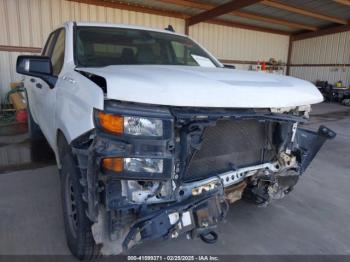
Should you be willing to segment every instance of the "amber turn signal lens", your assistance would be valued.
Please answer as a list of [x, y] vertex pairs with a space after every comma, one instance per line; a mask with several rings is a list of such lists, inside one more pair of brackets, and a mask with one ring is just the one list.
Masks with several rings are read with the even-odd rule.
[[99, 122], [102, 128], [109, 132], [115, 133], [118, 134], [122, 134], [124, 130], [124, 118], [121, 116], [111, 114], [107, 114], [103, 112], [99, 112], [97, 116], [98, 116]]
[[123, 158], [104, 158], [102, 161], [102, 166], [104, 170], [110, 170], [116, 172], [122, 172], [123, 170]]

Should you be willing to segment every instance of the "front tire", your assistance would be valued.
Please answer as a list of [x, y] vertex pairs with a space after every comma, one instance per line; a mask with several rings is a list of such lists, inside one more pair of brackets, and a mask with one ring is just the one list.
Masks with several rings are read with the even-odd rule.
[[98, 248], [94, 241], [91, 229], [92, 223], [88, 218], [86, 214], [87, 205], [82, 198], [83, 188], [79, 181], [81, 174], [75, 163], [73, 156], [70, 150], [65, 150], [62, 155], [61, 162], [62, 166], [61, 173], [61, 194], [63, 209], [63, 213], [66, 236], [68, 246], [72, 254], [77, 258], [81, 260], [89, 260], [94, 258], [98, 253]]

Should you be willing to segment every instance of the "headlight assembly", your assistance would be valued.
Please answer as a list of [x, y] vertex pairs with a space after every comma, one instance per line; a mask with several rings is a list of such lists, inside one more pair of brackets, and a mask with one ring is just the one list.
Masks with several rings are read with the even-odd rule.
[[149, 118], [145, 117], [131, 116], [124, 116], [106, 113], [99, 110], [95, 115], [95, 119], [100, 127], [104, 130], [111, 133], [120, 135], [123, 134], [135, 136], [156, 137], [163, 137], [163, 121], [159, 119]]
[[142, 158], [124, 158], [124, 169], [131, 172], [137, 172], [158, 173], [162, 173], [163, 171], [163, 161], [162, 159]]
[[147, 158], [104, 158], [102, 161], [102, 167], [104, 170], [108, 170], [120, 173], [121, 172], [145, 173], [163, 173], [163, 159]]
[[145, 118], [141, 117], [131, 117], [127, 116], [129, 117], [124, 117], [124, 133], [126, 134], [142, 136], [151, 136], [158, 137], [163, 136], [163, 121], [158, 119]]
[[123, 134], [124, 132], [124, 120], [122, 116], [111, 114], [105, 113], [101, 111], [100, 111], [96, 113], [95, 118], [99, 126], [106, 131], [111, 133], [118, 134]]
[[[174, 117], [168, 109], [155, 107], [135, 105], [121, 104], [116, 102], [106, 101], [105, 103], [104, 110], [94, 109], [93, 119], [96, 129], [94, 133], [96, 134], [96, 147], [98, 147], [99, 166], [102, 176], [111, 176], [119, 179], [140, 180], [167, 180], [171, 178], [174, 168]], [[100, 144], [105, 146], [99, 147]]]

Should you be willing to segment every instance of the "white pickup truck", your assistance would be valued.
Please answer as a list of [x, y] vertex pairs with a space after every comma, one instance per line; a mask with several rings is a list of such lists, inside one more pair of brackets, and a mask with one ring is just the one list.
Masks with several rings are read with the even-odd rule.
[[290, 77], [225, 68], [216, 58], [189, 37], [165, 30], [157, 30], [133, 26], [69, 22], [51, 33], [40, 56], [18, 56], [17, 72], [26, 76], [24, 81], [29, 105], [29, 126], [31, 139], [40, 139], [45, 137], [55, 153], [60, 174], [64, 220], [68, 245], [73, 254], [81, 260], [97, 254], [116, 254], [127, 251], [130, 247], [148, 240], [174, 238], [184, 233], [190, 238], [199, 237], [207, 243], [214, 243], [217, 238], [216, 225], [225, 218], [229, 205], [242, 198], [259, 205], [265, 205], [288, 194], [326, 140], [336, 134], [322, 125], [316, 133], [299, 127], [308, 119], [311, 104], [322, 102], [323, 98], [315, 86], [306, 81]]

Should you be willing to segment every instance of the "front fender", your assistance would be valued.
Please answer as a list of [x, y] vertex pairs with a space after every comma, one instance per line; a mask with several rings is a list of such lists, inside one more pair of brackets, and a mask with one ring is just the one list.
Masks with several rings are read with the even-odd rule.
[[[101, 109], [102, 111], [104, 104], [104, 95], [102, 90], [94, 83], [75, 71], [74, 73], [67, 73], [62, 76], [62, 85], [57, 87], [56, 130], [56, 135], [60, 129], [61, 130], [69, 144], [76, 138], [94, 128], [93, 113], [94, 108]], [[57, 152], [57, 136], [54, 150]]]
[[75, 71], [74, 73], [68, 73], [62, 76], [63, 80], [62, 86], [58, 87], [57, 94], [57, 108], [56, 112], [57, 126], [57, 130], [60, 129], [68, 136], [66, 138], [69, 143], [76, 138], [94, 128], [93, 115], [93, 108], [103, 109], [104, 101], [104, 95], [102, 90], [94, 83]]

